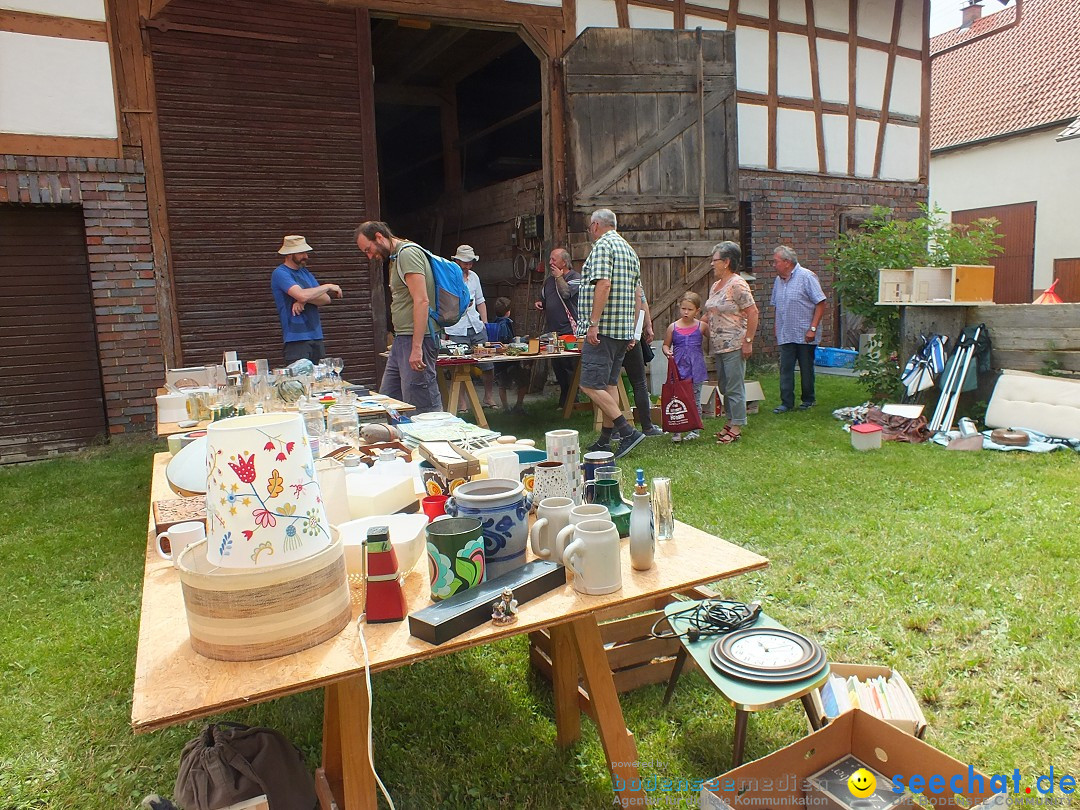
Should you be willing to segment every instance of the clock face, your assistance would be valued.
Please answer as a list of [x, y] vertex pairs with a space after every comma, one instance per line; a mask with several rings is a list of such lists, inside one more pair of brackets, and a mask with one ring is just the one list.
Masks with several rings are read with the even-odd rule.
[[737, 662], [755, 667], [770, 668], [790, 667], [800, 662], [804, 656], [804, 648], [793, 640], [784, 636], [767, 632], [759, 632], [735, 641], [727, 651], [728, 655]]
[[817, 676], [826, 671], [827, 661], [824, 651], [817, 643], [797, 633], [782, 628], [751, 627], [726, 634], [717, 641], [710, 652], [710, 659], [714, 667], [727, 676], [745, 680], [769, 683], [782, 683], [793, 682]]

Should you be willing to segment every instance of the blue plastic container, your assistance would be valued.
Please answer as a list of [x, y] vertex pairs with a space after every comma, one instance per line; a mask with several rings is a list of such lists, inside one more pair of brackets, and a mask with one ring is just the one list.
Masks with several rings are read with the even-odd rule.
[[815, 365], [826, 367], [853, 368], [858, 352], [854, 350], [817, 346], [815, 353]]

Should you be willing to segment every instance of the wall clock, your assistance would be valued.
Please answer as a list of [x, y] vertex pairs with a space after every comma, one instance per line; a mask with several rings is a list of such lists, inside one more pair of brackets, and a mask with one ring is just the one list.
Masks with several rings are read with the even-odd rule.
[[751, 627], [726, 634], [713, 645], [710, 656], [713, 666], [725, 675], [743, 680], [767, 683], [784, 683], [802, 680], [820, 673], [827, 665], [826, 655], [821, 646], [814, 641], [787, 629], [760, 627]]

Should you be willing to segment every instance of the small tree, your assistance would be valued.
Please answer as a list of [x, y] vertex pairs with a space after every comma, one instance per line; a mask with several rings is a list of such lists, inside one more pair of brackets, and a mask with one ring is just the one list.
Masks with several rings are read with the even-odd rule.
[[835, 272], [835, 289], [846, 310], [863, 317], [876, 333], [876, 344], [873, 351], [857, 359], [856, 368], [866, 373], [860, 378], [875, 401], [897, 397], [901, 394], [899, 351], [899, 306], [876, 306], [878, 291], [878, 271], [883, 268], [940, 267], [955, 264], [984, 264], [993, 256], [1002, 253], [996, 219], [980, 219], [968, 227], [945, 221], [941, 208], [930, 210], [921, 205], [922, 215], [910, 220], [895, 219], [891, 208], [875, 206], [869, 219], [858, 228], [841, 235], [831, 242], [827, 254], [829, 262]]

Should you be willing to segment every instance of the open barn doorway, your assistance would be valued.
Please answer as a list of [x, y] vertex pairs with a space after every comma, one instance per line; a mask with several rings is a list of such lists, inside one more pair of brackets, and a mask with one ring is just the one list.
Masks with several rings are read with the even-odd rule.
[[397, 234], [416, 240], [431, 250], [450, 257], [459, 244], [470, 244], [481, 258], [476, 268], [489, 302], [502, 295], [513, 299], [515, 315], [531, 310], [526, 301], [541, 254], [544, 228], [542, 70], [539, 58], [514, 30], [469, 27], [419, 19], [373, 17], [371, 27], [381, 216]]

